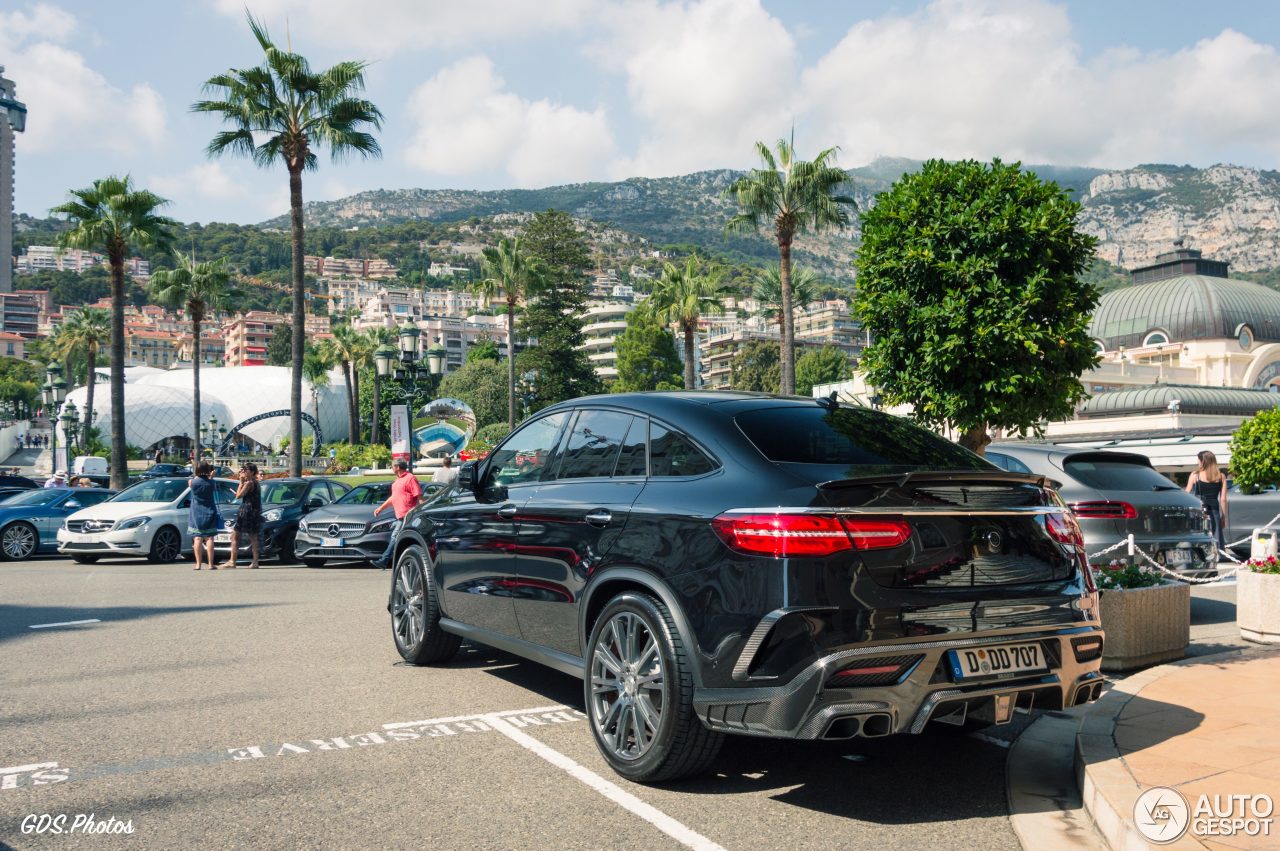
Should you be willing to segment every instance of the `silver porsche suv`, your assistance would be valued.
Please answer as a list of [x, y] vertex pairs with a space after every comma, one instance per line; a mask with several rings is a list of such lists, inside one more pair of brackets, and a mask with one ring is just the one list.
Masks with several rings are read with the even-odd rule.
[[1127, 555], [1127, 545], [1095, 558], [1097, 553], [1121, 542], [1133, 533], [1135, 545], [1168, 569], [1193, 577], [1216, 573], [1219, 554], [1200, 500], [1155, 470], [1147, 457], [1138, 454], [1088, 449], [1051, 444], [993, 443], [986, 449], [987, 460], [1009, 471], [1043, 475], [1060, 483], [1059, 494], [1069, 504], [1082, 529], [1091, 563], [1104, 563]]

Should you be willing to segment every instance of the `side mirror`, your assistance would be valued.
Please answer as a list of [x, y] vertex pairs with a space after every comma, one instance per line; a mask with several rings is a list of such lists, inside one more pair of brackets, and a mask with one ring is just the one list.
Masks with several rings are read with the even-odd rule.
[[472, 462], [464, 463], [458, 470], [457, 485], [461, 490], [473, 493], [475, 493], [478, 481], [478, 472], [477, 468], [478, 462]]
[[64, 502], [63, 507], [69, 509], [77, 509], [82, 507], [81, 503], [72, 499], [70, 499]]
[[310, 510], [321, 507], [325, 504], [321, 498], [313, 497], [306, 504], [306, 508]]

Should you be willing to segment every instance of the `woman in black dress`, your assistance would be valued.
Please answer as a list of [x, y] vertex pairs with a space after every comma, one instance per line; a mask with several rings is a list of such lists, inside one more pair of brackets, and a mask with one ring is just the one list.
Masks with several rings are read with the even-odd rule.
[[257, 465], [250, 463], [246, 463], [240, 467], [239, 475], [240, 483], [235, 496], [241, 501], [231, 538], [230, 557], [224, 567], [235, 568], [241, 536], [246, 535], [250, 543], [252, 561], [249, 567], [255, 569], [259, 567], [259, 552], [262, 518], [260, 488]]
[[1190, 476], [1185, 490], [1199, 497], [1210, 522], [1211, 530], [1216, 537], [1219, 549], [1225, 549], [1225, 531], [1228, 526], [1227, 507], [1227, 479], [1222, 473], [1213, 453], [1206, 450], [1198, 453], [1199, 467]]

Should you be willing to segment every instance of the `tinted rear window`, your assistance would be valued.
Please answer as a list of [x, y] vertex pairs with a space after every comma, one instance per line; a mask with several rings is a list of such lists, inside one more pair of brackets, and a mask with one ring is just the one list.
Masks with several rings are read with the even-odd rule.
[[811, 407], [773, 407], [739, 414], [735, 419], [742, 431], [765, 457], [774, 462], [828, 465], [857, 468], [859, 475], [923, 469], [945, 469], [992, 470], [992, 465], [967, 450], [903, 418], [861, 408], [842, 408], [831, 411], [816, 404]]
[[1154, 489], [1175, 489], [1174, 483], [1151, 468], [1143, 464], [1118, 460], [1088, 459], [1069, 459], [1064, 462], [1064, 468], [1067, 473], [1082, 484], [1103, 491], [1150, 491]]

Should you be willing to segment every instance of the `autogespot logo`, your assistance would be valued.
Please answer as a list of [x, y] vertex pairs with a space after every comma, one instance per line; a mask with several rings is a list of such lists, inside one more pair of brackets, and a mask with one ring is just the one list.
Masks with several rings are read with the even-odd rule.
[[1171, 843], [1181, 838], [1186, 832], [1190, 823], [1190, 807], [1185, 797], [1176, 790], [1164, 787], [1154, 787], [1141, 794], [1135, 803], [1134, 812], [1134, 821], [1140, 833], [1149, 841], [1158, 844]]

